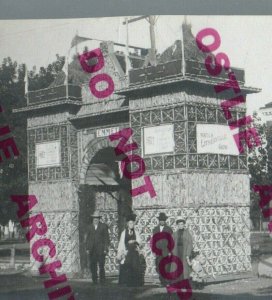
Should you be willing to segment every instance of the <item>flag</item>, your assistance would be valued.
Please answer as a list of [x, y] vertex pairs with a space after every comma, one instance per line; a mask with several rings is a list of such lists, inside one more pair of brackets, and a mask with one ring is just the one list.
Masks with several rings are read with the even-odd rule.
[[72, 48], [78, 44], [84, 41], [93, 40], [90, 38], [82, 37], [76, 34], [72, 40], [71, 43], [71, 48]]
[[25, 84], [25, 96], [28, 92], [29, 85], [28, 74], [27, 67], [25, 64], [25, 76], [24, 80]]

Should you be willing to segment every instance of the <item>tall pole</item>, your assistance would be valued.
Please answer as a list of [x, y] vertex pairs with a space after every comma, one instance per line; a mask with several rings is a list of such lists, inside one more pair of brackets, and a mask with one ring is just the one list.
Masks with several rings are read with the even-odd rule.
[[130, 74], [129, 73], [129, 46], [128, 48], [129, 43], [129, 39], [128, 24], [128, 19], [126, 16], [125, 20], [126, 24], [126, 75]]
[[66, 97], [67, 101], [69, 97], [68, 84], [68, 69], [70, 52], [71, 48], [68, 51], [67, 55], [65, 59], [64, 72], [65, 70], [65, 80], [64, 82], [65, 88]]
[[185, 55], [184, 42], [183, 27], [184, 22], [181, 26], [181, 42], [182, 58], [182, 76], [186, 77], [185, 76]]
[[156, 52], [155, 35], [155, 31], [154, 29], [156, 20], [156, 16], [140, 16], [142, 17], [137, 17], [129, 20], [128, 22], [127, 20], [122, 24], [126, 24], [138, 21], [144, 19], [145, 19], [149, 22], [150, 26], [150, 32], [151, 48], [149, 54], [149, 60], [150, 64], [154, 66], [157, 64], [156, 59]]
[[[78, 43], [76, 43], [76, 55], [78, 55]], [[78, 30], [76, 30], [76, 36], [80, 36], [78, 34]]]
[[155, 16], [149, 16], [150, 30], [150, 36], [151, 44], [150, 57], [151, 63], [152, 65], [156, 65], [156, 50], [155, 35], [155, 31], [154, 26], [155, 28]]
[[[68, 61], [67, 63], [67, 71], [66, 75], [65, 84], [66, 97], [67, 101], [69, 99], [68, 84]], [[68, 56], [67, 59], [68, 60]]]

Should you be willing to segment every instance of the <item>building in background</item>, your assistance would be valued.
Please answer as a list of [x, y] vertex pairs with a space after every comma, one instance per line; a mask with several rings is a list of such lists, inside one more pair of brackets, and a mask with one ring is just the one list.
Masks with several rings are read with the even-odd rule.
[[263, 122], [267, 123], [268, 125], [272, 125], [272, 102], [270, 102], [265, 105], [265, 106], [260, 108], [259, 110], [260, 112], [260, 116]]

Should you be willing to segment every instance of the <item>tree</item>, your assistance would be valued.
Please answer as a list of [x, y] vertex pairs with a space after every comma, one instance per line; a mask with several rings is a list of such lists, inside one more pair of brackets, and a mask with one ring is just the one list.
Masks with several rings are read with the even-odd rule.
[[259, 195], [252, 191], [253, 185], [267, 185], [272, 184], [271, 177], [271, 172], [268, 170], [271, 169], [271, 163], [272, 151], [271, 143], [267, 137], [268, 131], [266, 124], [262, 124], [261, 120], [255, 111], [253, 115], [254, 126], [257, 130], [261, 139], [261, 145], [257, 147], [253, 147], [248, 154], [248, 167], [250, 175], [250, 216], [253, 223], [253, 227], [256, 229], [260, 229], [260, 224], [263, 219], [264, 221], [259, 205]]
[[0, 191], [1, 189], [0, 220], [1, 224], [6, 224], [10, 219], [15, 220], [15, 211], [10, 200], [10, 195], [18, 192], [19, 188], [21, 193], [27, 193], [26, 160], [26, 120], [17, 118], [12, 112], [12, 108], [25, 105], [24, 92], [24, 84], [23, 79], [25, 70], [23, 66], [19, 66], [8, 57], [3, 60], [0, 69], [0, 102], [4, 110], [0, 115], [0, 121], [1, 127], [7, 125], [10, 127], [12, 135], [20, 152], [20, 156], [18, 158], [10, 159], [3, 159], [3, 161], [0, 165]]
[[[26, 106], [26, 103], [24, 87], [25, 86], [24, 79], [26, 70], [25, 65], [19, 65], [9, 57], [2, 60], [0, 67], [0, 103], [5, 111], [0, 114], [0, 126], [9, 125], [20, 154], [17, 158], [4, 160], [0, 164], [0, 224], [5, 225], [10, 219], [14, 221], [18, 219], [15, 212], [17, 208], [10, 200], [10, 195], [15, 194], [28, 194], [27, 154], [27, 142], [26, 119], [11, 112], [15, 108]], [[42, 66], [37, 74], [35, 66], [29, 73], [29, 90], [36, 90], [46, 88], [53, 82], [62, 68], [64, 63], [64, 58], [56, 54], [56, 60], [50, 64], [45, 68]]]
[[29, 89], [30, 91], [48, 88], [50, 84], [54, 81], [62, 69], [65, 61], [65, 57], [63, 56], [59, 56], [57, 53], [56, 57], [56, 61], [55, 61], [47, 66], [47, 68], [41, 67], [38, 74], [37, 72], [36, 74], [36, 68], [34, 67], [29, 73]]

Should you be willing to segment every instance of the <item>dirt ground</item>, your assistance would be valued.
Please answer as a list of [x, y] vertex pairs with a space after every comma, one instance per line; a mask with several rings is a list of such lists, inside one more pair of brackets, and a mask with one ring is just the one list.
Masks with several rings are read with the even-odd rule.
[[[119, 287], [117, 284], [117, 278], [112, 278], [107, 281], [106, 285], [93, 285], [90, 280], [73, 280], [69, 281], [75, 295], [75, 299], [82, 300], [125, 300], [140, 299], [147, 300], [178, 299], [174, 296], [170, 298], [165, 289], [150, 283], [140, 288], [135, 288]], [[262, 278], [252, 277], [252, 278], [222, 283], [212, 284], [206, 285], [204, 289], [199, 291], [193, 291], [193, 295], [191, 299], [246, 299], [272, 299], [272, 280], [269, 278]], [[43, 288], [42, 279], [38, 277], [33, 278], [21, 274], [21, 275], [0, 276], [0, 300], [48, 300], [47, 293], [50, 291]]]
[[[193, 295], [191, 299], [199, 300], [218, 299], [240, 299], [244, 300], [251, 299], [267, 299], [272, 300], [272, 278], [257, 278], [257, 265], [261, 257], [271, 256], [272, 239], [267, 234], [259, 233], [252, 233], [251, 239], [252, 249], [252, 275], [250, 278], [218, 283], [207, 284], [203, 290], [194, 290]], [[75, 299], [82, 300], [130, 300], [134, 299], [153, 300], [174, 300], [178, 298], [174, 296], [170, 298], [166, 291], [166, 289], [150, 282], [145, 284], [143, 288], [131, 288], [121, 287], [117, 285], [117, 278], [108, 278], [106, 285], [92, 285], [91, 280], [85, 279], [71, 280], [69, 282], [73, 289], [75, 295]], [[25, 273], [20, 274], [6, 275], [3, 269], [0, 273], [0, 300], [48, 300], [47, 292], [50, 292], [43, 287], [43, 278], [27, 276]], [[6, 260], [9, 261], [9, 256]]]

